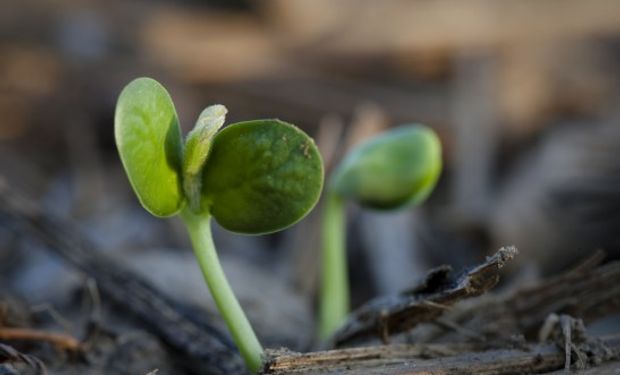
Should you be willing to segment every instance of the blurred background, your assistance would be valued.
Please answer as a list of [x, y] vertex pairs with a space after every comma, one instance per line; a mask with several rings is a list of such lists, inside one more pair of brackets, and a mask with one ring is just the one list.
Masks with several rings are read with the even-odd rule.
[[[316, 139], [329, 170], [356, 143], [393, 126], [418, 122], [434, 127], [443, 142], [445, 169], [435, 194], [423, 206], [394, 213], [375, 213], [350, 205], [349, 246], [354, 304], [406, 288], [429, 268], [445, 262], [457, 268], [473, 264], [503, 245], [514, 244], [522, 251], [517, 265], [507, 272], [514, 280], [531, 279], [561, 271], [600, 248], [612, 258], [620, 256], [620, 74], [620, 2], [613, 0], [490, 1], [426, 0], [338, 0], [131, 1], [5, 0], [0, 5], [0, 175], [4, 182], [28, 193], [50, 215], [76, 222], [82, 235], [181, 302], [214, 311], [180, 222], [153, 218], [140, 207], [128, 184], [114, 145], [113, 122], [115, 102], [123, 86], [135, 77], [150, 76], [163, 83], [173, 97], [184, 132], [188, 132], [203, 107], [220, 102], [229, 108], [228, 123], [249, 119], [275, 117], [298, 125]], [[302, 348], [311, 340], [317, 287], [320, 205], [303, 222], [282, 233], [258, 237], [237, 236], [216, 228], [215, 235], [225, 268], [266, 345]], [[0, 291], [34, 304], [50, 303], [66, 310], [75, 303], [74, 292], [83, 286], [85, 277], [45, 251], [35, 240], [17, 234], [6, 221], [0, 221]]]

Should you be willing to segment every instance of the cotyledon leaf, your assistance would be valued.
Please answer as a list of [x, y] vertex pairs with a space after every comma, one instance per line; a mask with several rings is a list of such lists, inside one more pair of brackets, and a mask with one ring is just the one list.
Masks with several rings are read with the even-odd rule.
[[181, 135], [175, 108], [169, 94], [161, 84], [151, 78], [138, 78], [129, 83], [122, 91], [117, 102], [115, 117], [115, 139], [123, 165], [128, 176], [130, 183], [144, 208], [154, 215], [162, 217], [174, 215], [182, 206], [184, 197], [181, 182], [181, 166], [183, 149]]
[[223, 228], [236, 232], [250, 234], [257, 234], [273, 232], [292, 225], [303, 218], [314, 206], [319, 198], [323, 183], [323, 164], [319, 153], [312, 139], [295, 126], [278, 120], [256, 120], [234, 124], [225, 128], [215, 136], [210, 154], [203, 172], [203, 209], [208, 210]]
[[330, 182], [329, 188], [343, 196], [355, 200], [368, 207], [382, 209], [390, 209], [409, 204], [416, 204], [422, 202], [432, 191], [440, 175], [442, 163], [441, 156], [441, 145], [437, 136], [431, 129], [421, 125], [407, 125], [392, 130], [362, 144], [349, 153], [335, 171]]
[[224, 123], [227, 110], [223, 105], [213, 105], [206, 108], [200, 115], [193, 130], [187, 135], [183, 165], [183, 182], [185, 194], [189, 202], [190, 208], [197, 213], [200, 209], [201, 173], [206, 161], [211, 147], [212, 139]]

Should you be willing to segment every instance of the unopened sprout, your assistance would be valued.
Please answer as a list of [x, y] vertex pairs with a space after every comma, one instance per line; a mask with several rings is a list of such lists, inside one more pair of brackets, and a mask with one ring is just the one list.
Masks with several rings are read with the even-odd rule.
[[345, 204], [349, 199], [365, 207], [382, 210], [390, 210], [418, 204], [424, 201], [433, 190], [441, 171], [441, 147], [438, 137], [431, 129], [421, 125], [408, 125], [393, 129], [362, 144], [349, 153], [335, 170], [326, 187], [322, 229], [322, 282], [320, 298], [319, 325], [319, 338], [326, 339], [343, 323], [349, 311], [349, 291], [346, 252], [346, 227]]

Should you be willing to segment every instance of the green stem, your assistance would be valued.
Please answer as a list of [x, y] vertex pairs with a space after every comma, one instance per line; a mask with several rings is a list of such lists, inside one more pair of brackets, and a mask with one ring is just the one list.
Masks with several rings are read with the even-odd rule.
[[323, 247], [322, 260], [322, 288], [320, 306], [319, 337], [326, 340], [344, 321], [349, 311], [349, 293], [347, 263], [347, 257], [345, 245], [346, 239], [345, 212], [343, 199], [334, 192], [329, 192], [325, 203], [322, 232], [322, 243]]
[[180, 212], [189, 233], [195, 254], [209, 289], [220, 313], [224, 319], [236, 345], [248, 367], [253, 373], [257, 373], [262, 365], [263, 349], [256, 336], [248, 320], [234, 294], [227, 280], [222, 268], [212, 239], [209, 215], [194, 215], [187, 207]]

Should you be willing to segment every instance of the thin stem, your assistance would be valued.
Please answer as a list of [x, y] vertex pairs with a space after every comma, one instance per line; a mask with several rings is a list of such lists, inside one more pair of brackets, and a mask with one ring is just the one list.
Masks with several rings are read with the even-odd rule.
[[186, 207], [181, 213], [181, 217], [185, 223], [191, 239], [195, 254], [209, 289], [220, 312], [225, 321], [233, 339], [248, 367], [253, 373], [257, 373], [261, 367], [262, 361], [263, 349], [256, 336], [248, 320], [234, 294], [221, 267], [212, 238], [209, 215], [195, 215]]
[[343, 323], [349, 311], [349, 292], [347, 262], [347, 257], [345, 245], [346, 239], [346, 232], [344, 202], [342, 198], [335, 193], [329, 191], [325, 203], [322, 232], [322, 243], [323, 247], [322, 260], [322, 286], [320, 310], [319, 335], [321, 339], [326, 339]]

